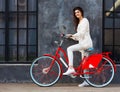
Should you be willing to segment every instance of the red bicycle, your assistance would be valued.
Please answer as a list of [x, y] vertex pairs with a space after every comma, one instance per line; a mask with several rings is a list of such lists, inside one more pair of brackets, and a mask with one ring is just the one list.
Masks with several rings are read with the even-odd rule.
[[[88, 48], [88, 49], [84, 51], [86, 53], [83, 59], [79, 65], [80, 66], [74, 67], [76, 72], [69, 75], [73, 78], [77, 77], [75, 76], [80, 76], [80, 77], [85, 79], [87, 83], [91, 85], [91, 86], [98, 87], [103, 87], [108, 85], [112, 81], [116, 70], [116, 66], [114, 62], [110, 57], [109, 54], [111, 54], [111, 52], [97, 53], [96, 53], [89, 55], [89, 52], [91, 52], [93, 48]], [[34, 83], [40, 86], [46, 87], [49, 86], [53, 85], [61, 78], [64, 71], [63, 64], [67, 69], [68, 67], [68, 58], [66, 52], [62, 49], [62, 45], [64, 41], [65, 37], [64, 34], [61, 38], [60, 43], [57, 41], [54, 42], [58, 44], [58, 47], [56, 51], [55, 55], [48, 54], [44, 54], [44, 55], [35, 59], [31, 65], [30, 70], [30, 74], [32, 79]], [[61, 57], [60, 52], [62, 52], [65, 59], [65, 60]]]

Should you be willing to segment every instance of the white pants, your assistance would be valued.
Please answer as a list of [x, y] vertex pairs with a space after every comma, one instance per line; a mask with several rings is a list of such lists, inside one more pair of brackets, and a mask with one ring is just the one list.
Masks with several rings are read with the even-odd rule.
[[82, 46], [79, 44], [74, 44], [76, 45], [72, 45], [67, 48], [68, 59], [69, 61], [69, 66], [73, 66], [73, 52], [76, 51], [80, 51], [82, 55], [82, 60], [84, 55], [82, 54], [84, 54], [84, 50], [85, 50], [84, 46]]

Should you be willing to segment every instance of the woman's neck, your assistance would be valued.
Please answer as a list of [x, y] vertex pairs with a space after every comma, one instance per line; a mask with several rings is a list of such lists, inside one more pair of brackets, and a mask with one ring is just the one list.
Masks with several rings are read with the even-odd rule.
[[83, 18], [84, 17], [82, 17], [80, 18], [79, 19], [79, 24], [80, 22]]
[[80, 17], [79, 20], [81, 21], [83, 18], [84, 17]]

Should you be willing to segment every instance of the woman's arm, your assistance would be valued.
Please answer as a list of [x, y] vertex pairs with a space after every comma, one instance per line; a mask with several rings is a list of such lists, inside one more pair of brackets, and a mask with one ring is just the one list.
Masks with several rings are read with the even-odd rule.
[[88, 31], [89, 23], [87, 19], [83, 19], [85, 20], [81, 22], [83, 23], [80, 24], [80, 28], [79, 26], [77, 30], [79, 31], [77, 33], [73, 34], [71, 38], [74, 40], [84, 39], [85, 33]]

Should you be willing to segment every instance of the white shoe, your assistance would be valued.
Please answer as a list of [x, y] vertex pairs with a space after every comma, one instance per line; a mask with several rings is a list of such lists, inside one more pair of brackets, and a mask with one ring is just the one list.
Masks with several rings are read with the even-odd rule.
[[78, 87], [84, 87], [89, 85], [85, 80], [83, 83], [78, 85]]
[[70, 75], [71, 73], [75, 73], [75, 72], [74, 68], [70, 69], [69, 67], [68, 70], [64, 73], [62, 74], [65, 75]]

